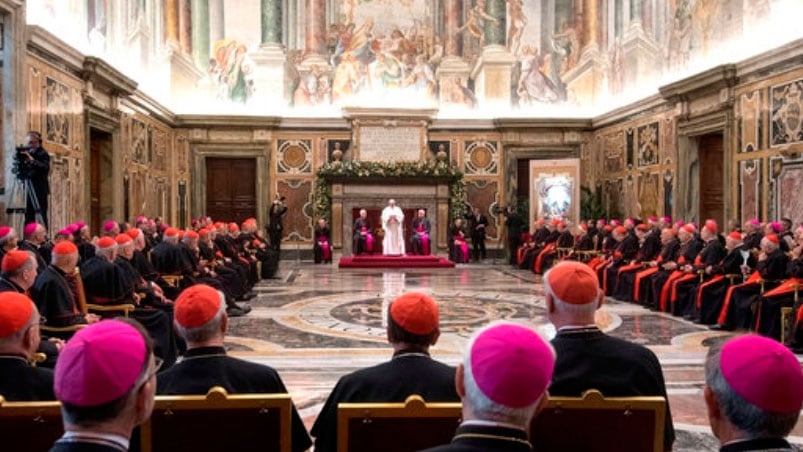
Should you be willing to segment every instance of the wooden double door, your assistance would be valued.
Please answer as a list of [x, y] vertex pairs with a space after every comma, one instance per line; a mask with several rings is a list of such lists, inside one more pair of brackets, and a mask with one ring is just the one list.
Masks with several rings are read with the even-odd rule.
[[215, 221], [236, 222], [240, 225], [246, 218], [257, 217], [256, 193], [256, 158], [228, 158], [206, 157], [206, 215], [211, 216]]

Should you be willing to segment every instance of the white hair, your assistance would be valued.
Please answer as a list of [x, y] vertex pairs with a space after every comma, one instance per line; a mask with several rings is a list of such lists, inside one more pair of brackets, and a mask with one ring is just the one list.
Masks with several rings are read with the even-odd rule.
[[553, 303], [558, 311], [568, 314], [574, 317], [587, 316], [593, 316], [598, 307], [599, 293], [599, 287], [597, 297], [586, 303], [580, 304], [568, 303], [559, 298], [553, 291], [549, 283], [549, 275], [552, 269], [551, 269], [544, 273], [543, 280], [544, 293], [552, 296]]
[[217, 291], [220, 298], [219, 310], [212, 319], [199, 326], [188, 328], [181, 325], [176, 321], [174, 322], [176, 329], [180, 336], [190, 343], [194, 343], [203, 342], [213, 337], [220, 332], [220, 324], [224, 315], [226, 314], [226, 307], [225, 296], [221, 291]]

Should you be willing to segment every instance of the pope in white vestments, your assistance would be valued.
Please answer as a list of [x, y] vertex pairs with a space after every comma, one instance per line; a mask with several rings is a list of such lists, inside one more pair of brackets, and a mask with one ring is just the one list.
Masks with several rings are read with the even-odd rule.
[[383, 209], [381, 216], [382, 226], [384, 231], [383, 246], [383, 255], [401, 255], [405, 254], [405, 248], [403, 232], [403, 225], [404, 215], [402, 209], [396, 206], [394, 199], [388, 201], [388, 206]]

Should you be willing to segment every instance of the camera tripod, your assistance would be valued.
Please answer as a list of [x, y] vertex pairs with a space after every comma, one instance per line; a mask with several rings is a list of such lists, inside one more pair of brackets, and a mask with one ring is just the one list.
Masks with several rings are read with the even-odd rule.
[[34, 212], [34, 217], [36, 222], [45, 226], [44, 218], [39, 200], [33, 187], [32, 181], [28, 178], [22, 178], [18, 177], [14, 179], [8, 199], [6, 211], [9, 225], [21, 232], [24, 227], [29, 204]]

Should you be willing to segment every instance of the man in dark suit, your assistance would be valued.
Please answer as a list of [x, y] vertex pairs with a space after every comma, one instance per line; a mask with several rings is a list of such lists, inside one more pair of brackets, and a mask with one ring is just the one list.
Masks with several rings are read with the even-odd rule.
[[797, 359], [786, 347], [774, 340], [756, 335], [745, 335], [730, 340], [721, 345], [712, 346], [709, 350], [705, 365], [706, 384], [704, 394], [708, 417], [713, 434], [720, 441], [720, 452], [755, 451], [796, 451], [785, 439], [796, 425], [803, 402], [803, 372]]
[[[283, 394], [288, 392], [278, 373], [271, 367], [246, 361], [228, 356], [223, 346], [228, 320], [224, 295], [210, 286], [203, 284], [197, 284], [184, 290], [174, 303], [174, 321], [177, 332], [187, 341], [187, 350], [182, 361], [158, 376], [158, 394], [177, 395], [205, 394], [214, 386], [222, 386], [229, 394], [254, 393], [272, 393]], [[294, 405], [292, 409], [291, 442], [293, 451], [305, 451], [313, 444]]]
[[65, 433], [54, 445], [51, 451], [59, 452], [76, 451], [93, 451], [100, 452], [127, 451], [134, 428], [150, 417], [154, 403], [156, 384], [155, 377], [162, 361], [154, 357], [149, 335], [136, 321], [127, 319], [114, 319], [93, 324], [77, 332], [65, 347], [56, 365], [54, 381], [54, 392], [60, 402]]
[[473, 259], [476, 261], [484, 260], [486, 257], [486, 248], [485, 244], [486, 232], [486, 228], [489, 222], [487, 217], [481, 214], [479, 208], [474, 207], [470, 215], [465, 215], [468, 222], [469, 233], [472, 241], [472, 251]]
[[593, 270], [584, 263], [565, 261], [550, 269], [544, 276], [544, 289], [549, 320], [558, 331], [552, 342], [558, 356], [550, 391], [552, 395], [579, 397], [586, 389], [597, 389], [605, 396], [661, 396], [667, 399], [667, 406], [664, 445], [665, 450], [671, 450], [674, 439], [674, 430], [662, 370], [655, 354], [644, 346], [609, 336], [600, 331], [595, 324], [595, 312], [602, 304], [604, 297], [597, 284], [597, 278]]
[[429, 355], [429, 347], [435, 344], [440, 334], [438, 308], [432, 297], [419, 293], [407, 293], [396, 298], [389, 307], [387, 332], [388, 340], [394, 349], [393, 358], [387, 362], [348, 374], [339, 380], [326, 402], [310, 432], [315, 438], [315, 451], [320, 452], [337, 451], [337, 407], [339, 403], [383, 402], [403, 402], [411, 394], [419, 394], [426, 402], [447, 402], [460, 400], [455, 389], [455, 369], [432, 359]]
[[40, 343], [39, 325], [40, 316], [32, 300], [23, 294], [14, 292], [3, 292], [0, 296], [0, 394], [6, 401], [56, 400], [53, 391], [53, 372], [49, 369], [44, 369], [31, 366], [30, 362]]
[[451, 444], [433, 448], [428, 451], [529, 451], [533, 450], [527, 434], [532, 419], [548, 401], [547, 389], [555, 366], [555, 350], [535, 332], [521, 325], [499, 323], [479, 331], [471, 342], [462, 364], [458, 366], [455, 384], [462, 401], [463, 421], [457, 430]]
[[[43, 226], [48, 227], [48, 203], [49, 187], [50, 155], [41, 147], [41, 136], [39, 132], [32, 131], [26, 136], [27, 147], [24, 151], [18, 152], [17, 158], [19, 163], [18, 177], [23, 180], [30, 180], [33, 193], [29, 193], [26, 201], [25, 220], [26, 224], [36, 221], [36, 213], [41, 214]], [[34, 196], [38, 204], [38, 210], [32, 201]]]

